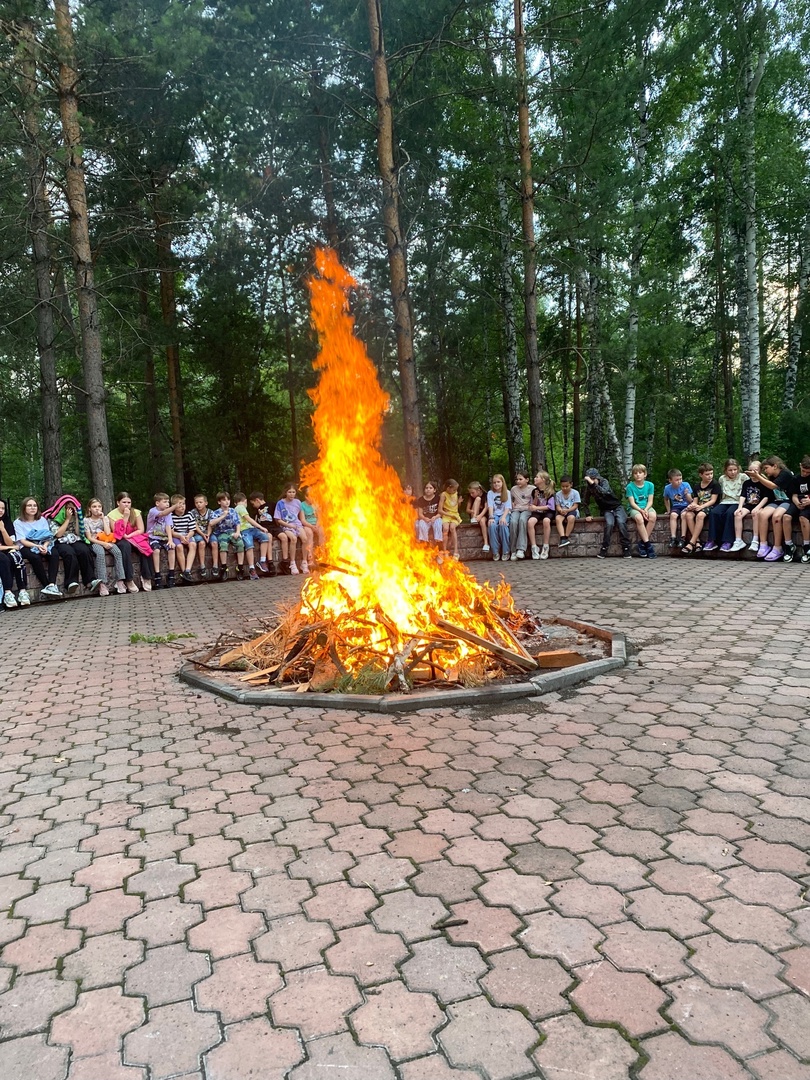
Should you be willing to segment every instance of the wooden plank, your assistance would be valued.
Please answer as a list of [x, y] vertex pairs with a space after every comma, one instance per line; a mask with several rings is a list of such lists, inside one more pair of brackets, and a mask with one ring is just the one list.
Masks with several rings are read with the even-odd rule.
[[586, 662], [586, 658], [576, 651], [561, 649], [539, 653], [535, 658], [538, 667], [542, 669], [556, 669], [570, 667]]
[[530, 660], [534, 659], [511, 631], [503, 620], [498, 615], [493, 615], [498, 627], [503, 633], [512, 645], [515, 651], [521, 654], [525, 659]]
[[536, 670], [538, 666], [534, 658], [528, 657], [482, 637], [464, 628], [459, 627], [441, 618], [434, 619], [437, 626], [448, 633], [493, 654], [499, 658], [524, 670]]

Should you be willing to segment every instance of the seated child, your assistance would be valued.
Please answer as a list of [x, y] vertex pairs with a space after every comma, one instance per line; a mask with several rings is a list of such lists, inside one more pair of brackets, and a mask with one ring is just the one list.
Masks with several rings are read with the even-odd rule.
[[228, 492], [222, 491], [217, 494], [218, 509], [210, 521], [211, 537], [217, 541], [220, 563], [219, 567], [215, 566], [213, 572], [214, 580], [228, 581], [228, 552], [232, 549], [236, 552], [237, 562], [237, 577], [243, 577], [245, 544], [241, 536], [239, 518], [235, 510], [231, 508], [231, 498]]
[[593, 520], [588, 512], [591, 497], [595, 501], [599, 511], [604, 518], [603, 538], [601, 548], [597, 554], [597, 558], [607, 558], [613, 528], [618, 527], [623, 557], [628, 558], [632, 556], [627, 525], [627, 514], [618, 497], [614, 494], [608, 481], [600, 475], [597, 468], [589, 468], [585, 473], [583, 508], [587, 512], [586, 523]]
[[[527, 532], [528, 542], [531, 548], [531, 556], [533, 560], [547, 560], [549, 556], [551, 524], [556, 515], [555, 490], [549, 474], [545, 471], [541, 470], [535, 475], [531, 498], [530, 514], [527, 523]], [[539, 523], [542, 530], [542, 550], [536, 542], [536, 530]]]
[[[685, 542], [683, 532], [686, 522], [681, 522], [681, 516], [693, 499], [693, 492], [690, 484], [684, 481], [680, 470], [673, 468], [668, 471], [668, 482], [663, 491], [664, 505], [669, 516], [670, 532], [670, 548], [684, 548]], [[677, 535], [681, 525], [681, 537]]]
[[714, 479], [714, 470], [712, 464], [704, 461], [698, 468], [699, 481], [698, 485], [693, 491], [694, 498], [683, 512], [681, 524], [684, 534], [687, 527], [691, 529], [691, 536], [682, 549], [683, 554], [690, 554], [701, 550], [699, 538], [710, 511], [722, 496], [720, 486]]
[[166, 587], [171, 588], [175, 586], [176, 549], [173, 541], [171, 503], [168, 493], [159, 492], [154, 495], [154, 507], [148, 511], [146, 529], [153, 560], [153, 589], [160, 589], [162, 585], [161, 564], [160, 551], [165, 551], [167, 555], [168, 569]]
[[493, 562], [502, 559], [506, 561], [509, 557], [509, 523], [511, 508], [511, 498], [503, 476], [495, 473], [492, 478], [490, 490], [487, 494], [488, 535], [489, 545], [485, 545], [483, 551], [488, 552], [491, 546]]
[[[800, 462], [800, 475], [795, 475], [791, 495], [791, 506], [788, 512], [791, 519], [790, 534], [792, 534], [792, 527], [798, 519], [802, 537], [802, 546], [801, 563], [810, 563], [810, 456], [805, 455]], [[784, 561], [791, 561], [794, 555], [795, 546], [786, 539]], [[786, 527], [786, 536], [789, 535]]]
[[704, 547], [704, 551], [709, 552], [720, 546], [720, 552], [728, 552], [732, 551], [735, 526], [735, 514], [741, 497], [743, 482], [748, 479], [747, 475], [741, 472], [739, 464], [736, 459], [728, 458], [724, 464], [724, 469], [719, 481], [719, 485], [722, 493], [719, 501], [713, 508], [709, 516], [708, 529], [708, 540]]
[[[769, 503], [762, 508], [757, 520], [759, 536], [759, 545], [756, 557], [767, 562], [773, 562], [781, 560], [784, 554], [782, 546], [784, 520], [792, 503], [789, 493], [794, 489], [795, 477], [779, 456], [771, 455], [763, 461], [760, 472], [754, 473], [749, 469], [749, 476], [769, 491]], [[771, 521], [773, 530], [773, 547], [769, 546], [767, 542], [768, 522]], [[787, 528], [792, 530], [792, 521], [787, 517]], [[787, 538], [792, 540], [792, 535]]]
[[315, 543], [321, 548], [325, 542], [325, 536], [323, 528], [319, 521], [317, 506], [310, 500], [308, 487], [301, 490], [301, 501], [302, 509], [307, 526], [311, 529]]
[[[5, 608], [28, 607], [31, 603], [27, 588], [26, 570], [20, 550], [21, 544], [13, 538], [9, 530], [12, 527], [5, 500], [0, 499], [0, 582], [2, 586], [2, 601]], [[16, 582], [18, 591], [16, 599], [13, 592], [13, 586]]]
[[631, 480], [627, 485], [625, 491], [629, 506], [629, 514], [633, 518], [637, 532], [637, 545], [639, 557], [655, 558], [656, 554], [650, 538], [657, 516], [653, 508], [654, 486], [647, 478], [647, 470], [644, 465], [636, 464], [631, 471]]
[[468, 496], [466, 504], [466, 512], [470, 517], [470, 523], [479, 525], [482, 537], [483, 550], [488, 551], [487, 519], [486, 506], [486, 495], [482, 484], [476, 480], [468, 484]]
[[769, 501], [769, 490], [752, 477], [752, 474], [759, 474], [761, 467], [761, 461], [752, 458], [742, 484], [738, 506], [734, 513], [734, 521], [735, 539], [730, 550], [734, 552], [744, 549], [746, 545], [742, 538], [743, 524], [746, 517], [751, 515], [752, 523], [753, 539], [750, 546], [750, 550], [757, 551], [759, 546], [758, 535], [758, 516]]
[[579, 507], [581, 500], [580, 494], [572, 485], [572, 478], [568, 475], [563, 475], [560, 480], [560, 489], [555, 496], [555, 515], [556, 525], [559, 536], [559, 548], [570, 546], [570, 538], [579, 514]]
[[297, 575], [299, 570], [296, 560], [296, 543], [300, 541], [302, 554], [300, 572], [308, 573], [309, 569], [306, 557], [306, 550], [308, 543], [307, 529], [300, 501], [296, 497], [296, 486], [289, 485], [276, 505], [274, 515], [276, 521], [283, 527], [279, 535], [279, 540], [282, 550], [282, 572]]
[[245, 554], [248, 566], [248, 573], [251, 580], [259, 580], [259, 575], [255, 564], [254, 549], [254, 543], [258, 542], [260, 553], [260, 564], [263, 560], [266, 567], [267, 555], [271, 540], [269, 531], [249, 514], [247, 506], [247, 496], [242, 491], [234, 494], [234, 507], [239, 518], [241, 535], [245, 545]]
[[510, 492], [512, 508], [510, 515], [510, 548], [512, 561], [525, 558], [526, 550], [528, 546], [528, 521], [531, 511], [533, 486], [529, 484], [528, 474], [518, 469], [515, 474], [516, 482]]
[[104, 515], [101, 501], [95, 498], [90, 500], [84, 520], [85, 533], [94, 556], [96, 578], [100, 579], [99, 595], [104, 596], [108, 594], [106, 555], [109, 553], [113, 559], [115, 574], [114, 588], [119, 595], [127, 592], [127, 584], [121, 549], [116, 544], [112, 524], [108, 517]]
[[212, 559], [213, 567], [218, 577], [219, 569], [218, 543], [211, 534], [211, 526], [214, 516], [213, 510], [209, 509], [207, 497], [202, 494], [196, 494], [194, 498], [194, 527], [189, 537], [190, 545], [188, 557], [186, 564], [186, 571], [191, 574], [195, 557], [199, 560], [200, 570], [200, 581], [207, 581], [209, 574], [205, 560], [205, 547], [210, 544], [212, 551]]
[[252, 510], [252, 515], [262, 528], [266, 529], [269, 534], [268, 550], [266, 556], [260, 553], [260, 558], [256, 567], [259, 573], [268, 576], [275, 576], [277, 572], [273, 557], [273, 539], [279, 536], [282, 530], [281, 526], [274, 518], [274, 507], [267, 503], [262, 492], [255, 491], [249, 495], [249, 504]]
[[442, 525], [442, 536], [444, 551], [449, 550], [448, 541], [452, 536], [453, 550], [453, 558], [459, 560], [457, 526], [462, 522], [459, 510], [459, 483], [455, 480], [450, 478], [445, 485], [439, 499], [439, 513]]
[[176, 559], [181, 572], [180, 583], [185, 584], [194, 584], [191, 573], [197, 549], [197, 543], [191, 538], [195, 535], [197, 520], [195, 511], [187, 511], [185, 496], [177, 493], [171, 496], [172, 535], [176, 553]]
[[416, 528], [417, 541], [427, 544], [432, 537], [434, 542], [441, 543], [443, 536], [442, 520], [439, 514], [439, 504], [438, 485], [432, 481], [428, 481], [424, 486], [423, 495], [416, 502], [417, 515]]

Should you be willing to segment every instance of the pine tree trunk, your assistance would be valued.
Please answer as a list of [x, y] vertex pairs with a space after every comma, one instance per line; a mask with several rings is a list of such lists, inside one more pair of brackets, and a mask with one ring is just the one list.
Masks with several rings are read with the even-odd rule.
[[794, 409], [795, 394], [799, 362], [801, 356], [803, 323], [806, 307], [807, 290], [810, 285], [810, 221], [805, 230], [800, 255], [800, 261], [796, 295], [794, 316], [790, 326], [788, 356], [782, 405], [783, 412]]
[[514, 0], [515, 47], [518, 90], [518, 110], [521, 178], [521, 193], [524, 253], [525, 348], [529, 407], [530, 448], [533, 469], [545, 467], [546, 461], [543, 416], [543, 397], [539, 359], [537, 331], [537, 288], [536, 245], [534, 215], [534, 194], [529, 119], [525, 40], [523, 21], [523, 0]]
[[[755, 112], [758, 91], [766, 61], [766, 51], [761, 51], [754, 62], [753, 43], [747, 42], [743, 74], [744, 94], [740, 109], [742, 124], [742, 144], [741, 181], [744, 217], [745, 308], [747, 323], [748, 425], [744, 432], [743, 450], [746, 455], [760, 451], [761, 438], [760, 415], [761, 364], [760, 347], [760, 318], [757, 243], [756, 201], [757, 193], [756, 179]], [[757, 15], [761, 15], [761, 5], [757, 2]]]
[[284, 322], [285, 351], [287, 363], [288, 400], [289, 404], [291, 441], [291, 462], [294, 482], [296, 482], [301, 463], [299, 459], [298, 430], [295, 388], [295, 366], [293, 353], [290, 315], [289, 310], [282, 241], [279, 236], [278, 253], [278, 269], [282, 300], [282, 309]]
[[602, 252], [592, 249], [589, 258], [589, 267], [584, 284], [585, 310], [585, 322], [588, 330], [589, 374], [586, 456], [589, 463], [623, 478], [622, 450], [617, 433], [615, 416], [608, 388], [601, 345], [601, 327], [600, 300]]
[[527, 468], [521, 414], [522, 391], [517, 351], [517, 335], [515, 321], [509, 208], [505, 180], [500, 176], [497, 181], [497, 191], [500, 216], [499, 241], [500, 251], [500, 264], [499, 268], [501, 301], [504, 319], [504, 352], [503, 375], [504, 406], [507, 444], [512, 471], [519, 470], [525, 473]]
[[184, 401], [181, 368], [177, 313], [176, 286], [176, 268], [172, 244], [170, 218], [155, 206], [153, 210], [155, 225], [155, 243], [157, 260], [162, 321], [166, 338], [165, 350], [174, 471], [175, 491], [182, 492], [192, 487], [191, 478], [185, 467], [184, 442]]
[[91, 474], [94, 492], [105, 507], [112, 506], [114, 493], [107, 423], [101, 335], [91, 247], [77, 92], [78, 73], [75, 68], [75, 46], [68, 0], [54, 0], [56, 38], [59, 54], [58, 95], [64, 142], [67, 150], [66, 170], [66, 195], [69, 208], [71, 245], [76, 280], [84, 380], [87, 397], [87, 416]]
[[145, 273], [140, 273], [138, 281], [139, 305], [139, 319], [143, 344], [144, 364], [144, 408], [149, 458], [149, 468], [150, 486], [153, 491], [159, 491], [162, 485], [163, 457], [156, 382], [156, 370], [154, 352], [149, 337], [149, 303], [148, 290]]
[[635, 418], [637, 387], [639, 321], [639, 301], [642, 249], [642, 229], [641, 216], [643, 193], [643, 174], [649, 138], [648, 107], [646, 88], [643, 84], [640, 89], [637, 105], [637, 116], [638, 124], [633, 143], [634, 169], [634, 180], [631, 235], [629, 297], [627, 321], [627, 368], [622, 455], [624, 478], [628, 479], [632, 468], [635, 436]]
[[583, 343], [582, 304], [580, 282], [578, 278], [575, 285], [575, 323], [576, 345], [575, 367], [572, 390], [572, 424], [573, 428], [572, 439], [572, 475], [578, 479], [581, 475], [581, 430], [582, 426], [581, 411], [581, 391], [583, 376]]
[[749, 358], [750, 353], [746, 261], [744, 229], [740, 227], [734, 227], [735, 250], [734, 254], [737, 331], [739, 344], [740, 368], [741, 426], [743, 450], [746, 454], [751, 442], [750, 365]]
[[366, 0], [377, 110], [378, 158], [382, 184], [382, 210], [389, 261], [392, 300], [404, 423], [406, 477], [415, 491], [422, 489], [421, 437], [414, 349], [412, 317], [408, 287], [406, 244], [400, 217], [399, 181], [394, 156], [393, 116], [382, 25], [381, 0]]
[[40, 373], [42, 448], [45, 501], [52, 504], [62, 492], [62, 471], [59, 393], [57, 379], [53, 293], [51, 278], [52, 263], [48, 233], [51, 217], [46, 181], [47, 158], [40, 146], [40, 131], [37, 100], [36, 56], [37, 48], [33, 26], [29, 19], [19, 23], [20, 62], [23, 103], [23, 122], [25, 133], [25, 152], [29, 184], [28, 225], [30, 234], [37, 300], [35, 312]]

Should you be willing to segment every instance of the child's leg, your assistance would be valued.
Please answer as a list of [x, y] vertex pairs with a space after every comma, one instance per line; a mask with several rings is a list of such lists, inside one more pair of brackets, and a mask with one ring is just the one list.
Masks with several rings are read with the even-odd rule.
[[784, 528], [785, 522], [785, 510], [781, 508], [775, 511], [772, 516], [773, 542], [774, 548], [781, 548], [785, 532]]
[[806, 512], [802, 512], [799, 517], [799, 521], [802, 537], [803, 544], [810, 543], [810, 517], [808, 517]]
[[678, 519], [680, 515], [675, 512], [671, 512], [669, 516], [670, 530], [670, 535], [672, 540], [677, 539], [678, 527]]
[[181, 543], [175, 547], [175, 555], [177, 568], [182, 572], [185, 572], [186, 568], [186, 557], [187, 549], [185, 545]]
[[446, 552], [448, 549], [448, 542], [451, 523], [447, 521], [442, 521], [442, 547]]
[[161, 570], [161, 566], [160, 555], [161, 557], [160, 546], [152, 549], [152, 557], [154, 574], [159, 575]]
[[576, 518], [574, 514], [570, 514], [566, 516], [565, 527], [565, 533], [566, 537], [570, 537], [574, 529], [576, 522]]
[[459, 552], [458, 546], [457, 525], [455, 522], [449, 523], [450, 529], [450, 534], [452, 538], [453, 546], [453, 554], [458, 558]]
[[236, 552], [237, 564], [238, 567], [243, 567], [245, 560], [245, 551], [246, 553], [245, 543], [241, 536], [237, 537], [234, 537], [232, 541]]
[[304, 530], [306, 541], [306, 557], [308, 561], [313, 558], [314, 548], [314, 530], [309, 526], [305, 526]]
[[230, 549], [232, 541], [232, 536], [229, 534], [225, 534], [220, 537], [219, 546], [219, 556], [220, 566], [226, 569], [228, 561], [228, 553]]
[[649, 540], [647, 529], [643, 518], [640, 513], [634, 512], [632, 516], [635, 524], [638, 539], [646, 544]]
[[745, 507], [738, 507], [734, 513], [734, 524], [735, 540], [742, 540], [743, 525], [745, 517], [751, 513]]
[[436, 517], [432, 524], [432, 532], [433, 540], [441, 547], [443, 539], [443, 524], [440, 518]]
[[536, 546], [536, 528], [537, 520], [535, 516], [531, 515], [528, 520], [527, 525], [527, 533], [529, 546], [532, 547]]
[[564, 538], [564, 529], [565, 519], [564, 515], [556, 514], [555, 519], [557, 531], [560, 538]]
[[758, 536], [761, 546], [766, 546], [770, 521], [775, 509], [773, 506], [765, 506], [760, 511], [758, 515]]
[[264, 563], [268, 561], [271, 540], [269, 538], [260, 542], [260, 562]]
[[[184, 569], [186, 573], [190, 573], [192, 571], [198, 551], [199, 543], [191, 539], [185, 553], [185, 564]], [[203, 541], [202, 550], [204, 556], [205, 546]], [[204, 564], [204, 558], [200, 560]]]
[[281, 556], [283, 561], [288, 561], [289, 543], [289, 535], [284, 531], [279, 533], [278, 537], [281, 550]]
[[166, 546], [168, 568], [170, 572], [174, 572], [176, 564], [176, 549], [173, 543]]

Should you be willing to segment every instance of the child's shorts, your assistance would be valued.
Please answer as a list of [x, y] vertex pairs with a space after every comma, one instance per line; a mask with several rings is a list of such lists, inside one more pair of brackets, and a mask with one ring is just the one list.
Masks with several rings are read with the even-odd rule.
[[266, 532], [252, 527], [242, 530], [241, 535], [244, 542], [244, 550], [252, 550], [255, 543], [261, 544], [269, 541], [270, 539]]
[[214, 539], [218, 541], [220, 552], [227, 552], [231, 550], [238, 552], [244, 552], [245, 548], [245, 543], [241, 536], [237, 536], [233, 533], [224, 533], [217, 536], [215, 534]]
[[169, 545], [167, 537], [148, 536], [149, 544], [152, 551], [162, 550], [163, 551], [168, 551]]
[[193, 543], [199, 543], [206, 544], [208, 541], [208, 537], [199, 533], [196, 532], [189, 534], [188, 539]]
[[541, 521], [547, 518], [554, 518], [556, 511], [541, 507], [532, 509], [529, 516], [529, 520]]
[[[564, 516], [569, 517], [573, 517], [574, 519], [578, 519], [580, 515], [578, 509], [572, 512], [574, 513], [569, 513]], [[555, 515], [563, 516], [560, 510], [555, 511]]]
[[681, 504], [677, 505], [671, 505], [669, 513], [673, 513], [679, 516], [687, 509], [687, 504]]
[[[628, 515], [632, 518], [641, 518], [641, 511], [634, 509], [628, 509]], [[649, 508], [647, 512], [649, 513], [651, 508]]]

